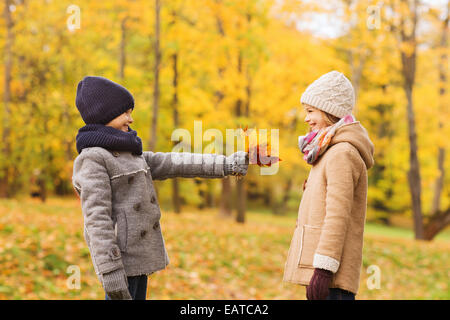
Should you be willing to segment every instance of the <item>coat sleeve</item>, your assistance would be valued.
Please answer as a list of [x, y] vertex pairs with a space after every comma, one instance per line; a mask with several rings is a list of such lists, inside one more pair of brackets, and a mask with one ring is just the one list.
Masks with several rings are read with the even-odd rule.
[[167, 153], [159, 152], [155, 153], [148, 151], [143, 153], [146, 161], [151, 170], [152, 178], [156, 180], [163, 180], [168, 178], [181, 177], [189, 178], [193, 177], [212, 178], [221, 178], [225, 176], [224, 169], [225, 156], [212, 154], [188, 153], [181, 153], [171, 152]]
[[83, 155], [83, 153], [75, 160], [74, 165], [73, 185], [80, 196], [84, 222], [86, 240], [94, 263], [98, 273], [102, 274], [123, 268], [123, 264], [120, 251], [116, 239], [112, 217], [112, 194], [110, 180], [102, 156], [94, 151]]
[[354, 189], [359, 179], [360, 173], [360, 163], [354, 151], [344, 149], [328, 159], [325, 171], [327, 184], [326, 191], [326, 211], [318, 246], [315, 252], [313, 263], [314, 267], [331, 271], [336, 274], [339, 267], [347, 230], [354, 200]]

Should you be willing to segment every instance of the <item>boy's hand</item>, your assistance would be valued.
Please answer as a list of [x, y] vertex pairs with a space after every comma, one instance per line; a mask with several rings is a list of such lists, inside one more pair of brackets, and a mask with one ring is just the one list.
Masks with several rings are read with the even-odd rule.
[[246, 175], [248, 167], [249, 161], [249, 156], [247, 152], [241, 151], [239, 151], [225, 158], [224, 170], [224, 174], [227, 176], [229, 175], [242, 176]]
[[126, 275], [124, 269], [119, 269], [102, 275], [103, 281], [103, 286], [106, 293], [111, 300], [131, 300], [132, 298], [129, 292], [128, 287], [128, 283]]

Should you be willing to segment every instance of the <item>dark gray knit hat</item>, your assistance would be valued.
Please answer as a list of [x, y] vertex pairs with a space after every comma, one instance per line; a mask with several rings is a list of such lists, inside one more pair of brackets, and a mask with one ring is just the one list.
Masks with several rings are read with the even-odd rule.
[[110, 80], [103, 77], [93, 76], [86, 76], [78, 83], [76, 97], [76, 106], [80, 113], [82, 118], [86, 124], [106, 124], [129, 109], [134, 109], [134, 99], [131, 93], [124, 87]]

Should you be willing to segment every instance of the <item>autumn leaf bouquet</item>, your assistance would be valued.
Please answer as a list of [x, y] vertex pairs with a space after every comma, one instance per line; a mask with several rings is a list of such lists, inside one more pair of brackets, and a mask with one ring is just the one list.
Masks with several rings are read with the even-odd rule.
[[269, 167], [273, 164], [283, 160], [276, 156], [272, 156], [271, 145], [271, 141], [269, 140], [263, 141], [262, 139], [264, 135], [261, 135], [258, 129], [248, 129], [248, 126], [246, 126], [241, 133], [243, 135], [244, 139], [245, 152], [247, 152], [249, 156], [249, 164], [255, 164], [261, 167]]

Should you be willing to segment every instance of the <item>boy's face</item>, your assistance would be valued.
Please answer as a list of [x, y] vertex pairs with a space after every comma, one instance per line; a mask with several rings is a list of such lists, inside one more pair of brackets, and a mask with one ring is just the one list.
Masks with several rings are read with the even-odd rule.
[[305, 121], [309, 124], [311, 132], [312, 131], [317, 131], [323, 128], [327, 127], [322, 111], [314, 107], [310, 106], [306, 104], [303, 104], [306, 114]]
[[106, 125], [125, 132], [128, 132], [129, 128], [129, 125], [134, 121], [131, 115], [132, 109], [130, 108], [125, 112], [114, 119], [108, 123]]

